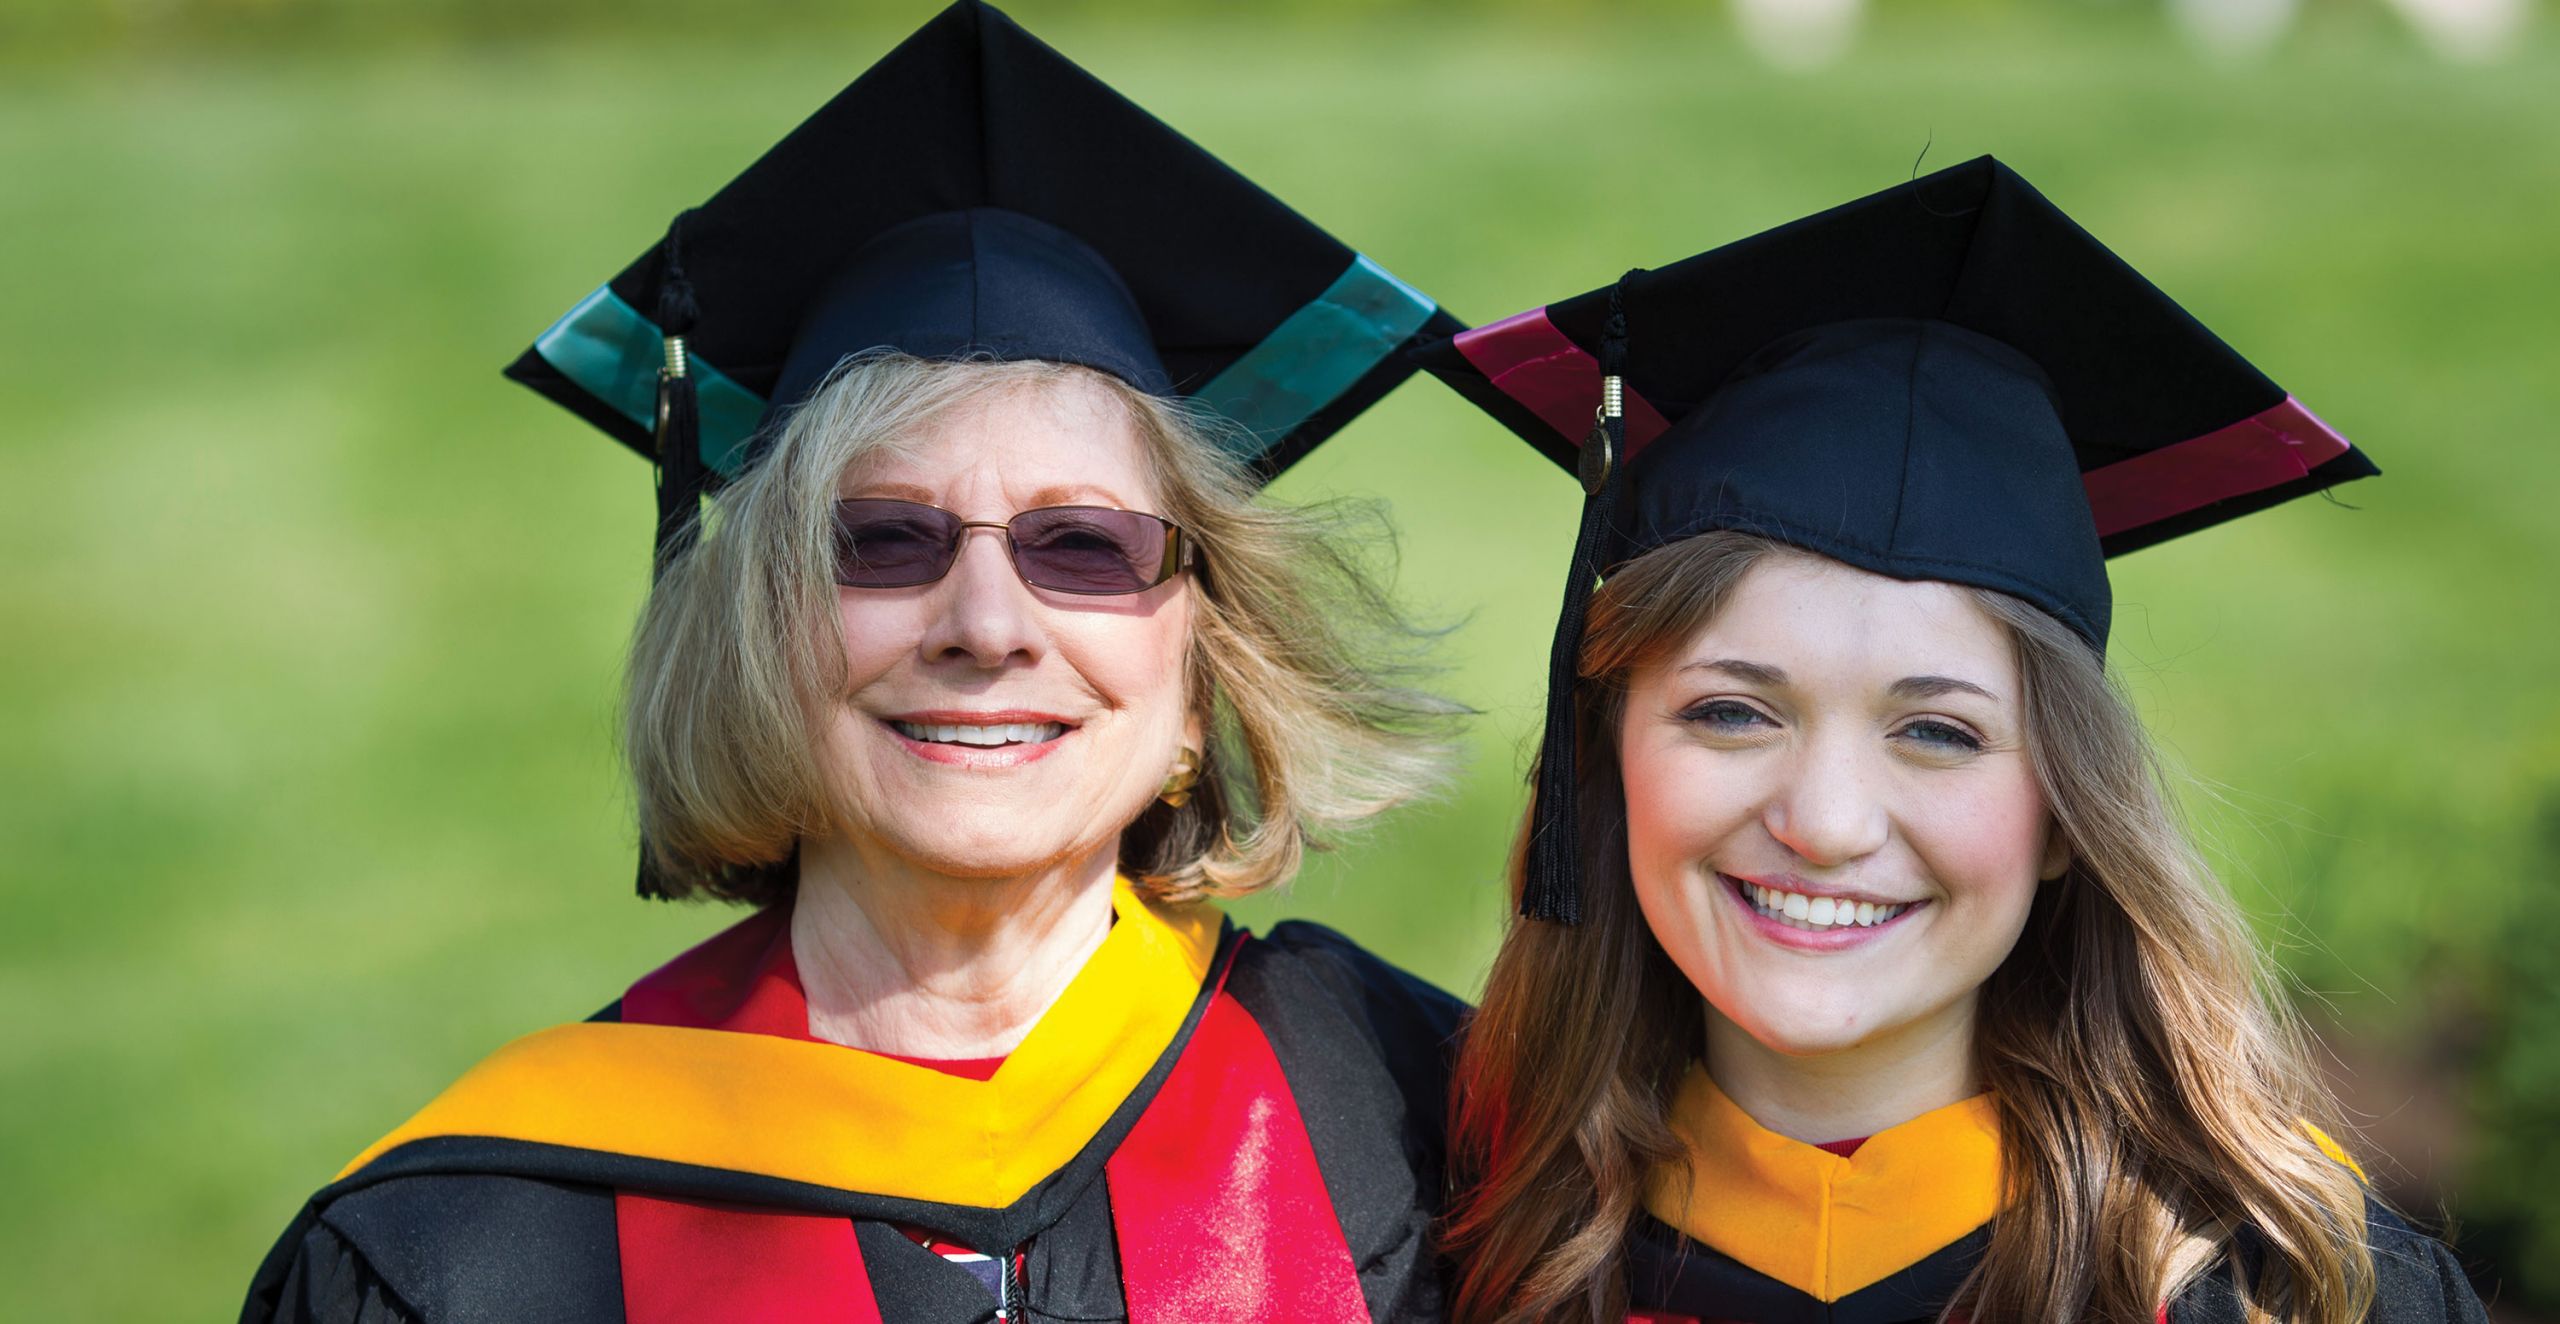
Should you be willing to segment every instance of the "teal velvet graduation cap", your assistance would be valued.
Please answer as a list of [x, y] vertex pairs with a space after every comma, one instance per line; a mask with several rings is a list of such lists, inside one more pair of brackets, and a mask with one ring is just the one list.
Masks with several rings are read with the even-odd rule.
[[1244, 460], [1268, 477], [1308, 452], [1412, 372], [1404, 351], [1420, 333], [1453, 334], [1461, 325], [1409, 287], [1036, 39], [990, 5], [960, 0], [925, 25], [541, 335], [506, 372], [661, 464], [661, 551], [692, 522], [701, 493], [754, 459], [781, 419], [848, 356], [884, 347], [933, 358], [1051, 359], [1107, 371], [1146, 391], [1198, 400], [1237, 424]]

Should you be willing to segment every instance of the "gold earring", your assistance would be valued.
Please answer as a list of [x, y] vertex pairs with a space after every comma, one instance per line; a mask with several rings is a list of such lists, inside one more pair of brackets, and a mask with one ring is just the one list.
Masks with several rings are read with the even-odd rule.
[[1169, 807], [1180, 808], [1186, 803], [1199, 775], [1199, 752], [1186, 747], [1181, 750], [1157, 797]]

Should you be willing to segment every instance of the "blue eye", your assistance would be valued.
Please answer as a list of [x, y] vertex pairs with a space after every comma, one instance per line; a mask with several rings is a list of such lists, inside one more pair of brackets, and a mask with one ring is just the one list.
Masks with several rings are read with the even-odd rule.
[[1683, 711], [1680, 715], [1681, 720], [1703, 726], [1713, 731], [1738, 732], [1757, 726], [1773, 725], [1768, 717], [1749, 705], [1734, 700], [1709, 700]]
[[1950, 751], [1978, 752], [1983, 746], [1982, 741], [1968, 732], [1946, 723], [1922, 719], [1905, 727], [1898, 734], [1913, 738], [1922, 744]]

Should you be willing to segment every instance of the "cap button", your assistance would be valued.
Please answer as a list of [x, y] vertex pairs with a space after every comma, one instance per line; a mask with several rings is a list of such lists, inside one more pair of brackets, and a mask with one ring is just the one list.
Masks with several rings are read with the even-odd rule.
[[1607, 481], [1616, 459], [1612, 430], [1608, 423], [1623, 416], [1623, 385], [1621, 377], [1613, 373], [1603, 377], [1603, 400], [1596, 409], [1594, 426], [1581, 446], [1576, 473], [1587, 497], [1596, 496]]
[[1605, 484], [1615, 460], [1613, 443], [1605, 422], [1597, 421], [1580, 446], [1577, 467], [1577, 475], [1586, 497], [1597, 495]]

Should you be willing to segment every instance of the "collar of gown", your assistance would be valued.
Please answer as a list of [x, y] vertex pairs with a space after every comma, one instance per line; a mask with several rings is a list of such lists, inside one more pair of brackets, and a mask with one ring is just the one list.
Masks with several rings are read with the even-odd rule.
[[1656, 1217], [1693, 1240], [1823, 1302], [1836, 1301], [1926, 1258], [1990, 1221], [2001, 1205], [2000, 1146], [1996, 1111], [1988, 1095], [1975, 1095], [1874, 1134], [1848, 1158], [1762, 1128], [1721, 1092], [1701, 1065], [1693, 1064], [1679, 1089], [1667, 1121], [1685, 1146], [1685, 1160], [1656, 1169], [1648, 1185], [1646, 1207]]
[[1115, 884], [1113, 930], [994, 1076], [981, 1082], [846, 1046], [772, 1034], [668, 1024], [585, 1022], [548, 1028], [505, 1045], [348, 1165], [341, 1178], [411, 1141], [448, 1136], [495, 1137], [769, 1176], [848, 1191], [983, 1208], [1006, 1207], [1068, 1161], [1100, 1130], [1178, 1036], [1210, 972], [1224, 920], [1208, 905], [1160, 907], [1140, 899], [1125, 879]]

